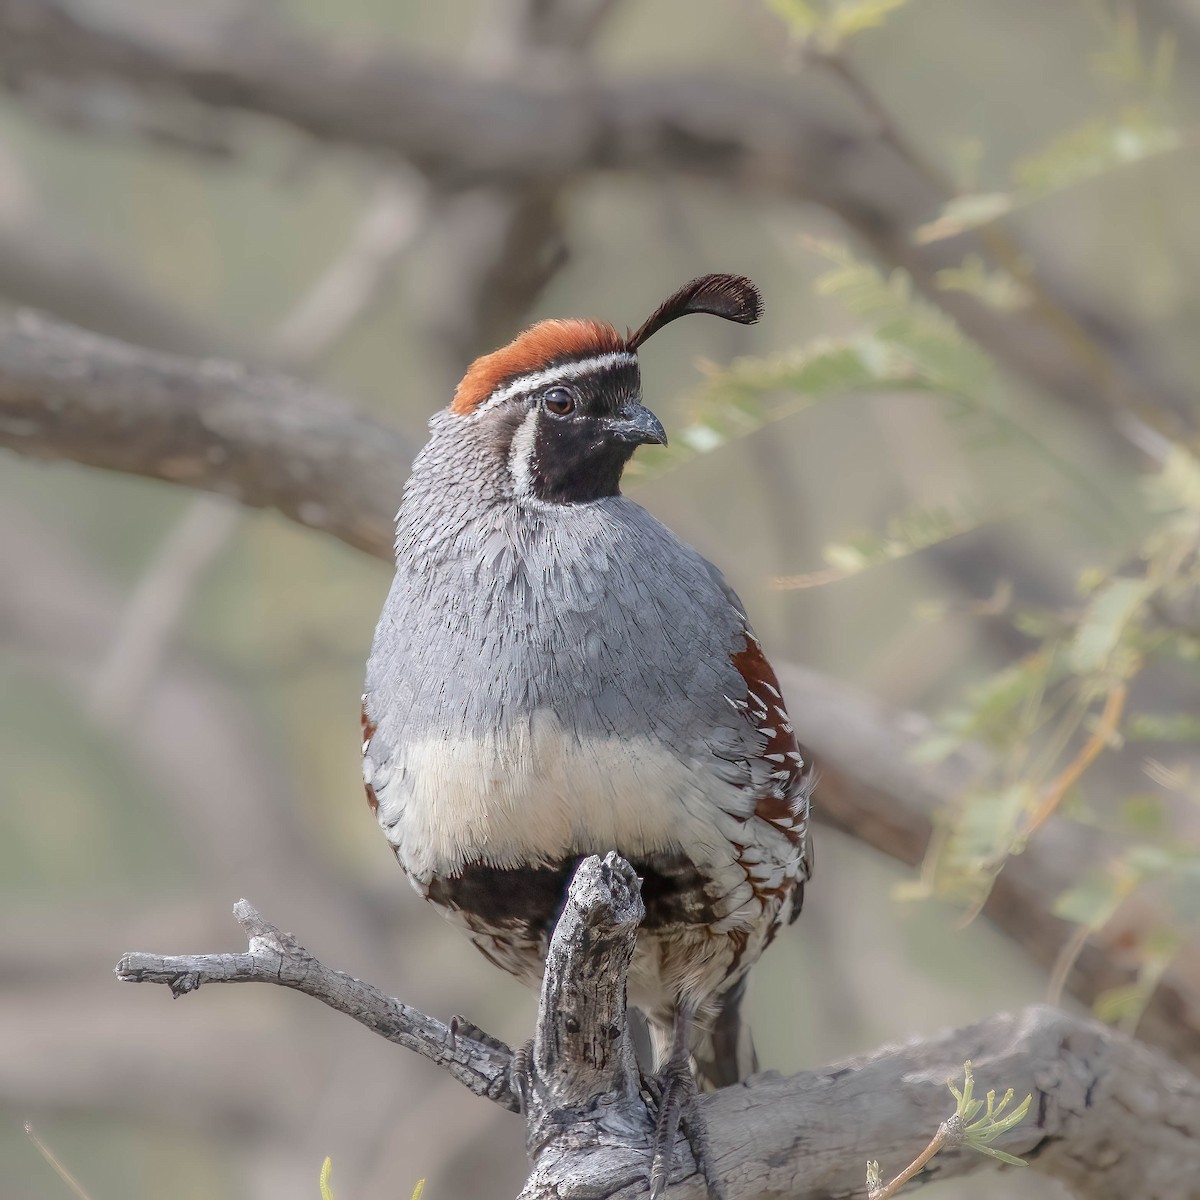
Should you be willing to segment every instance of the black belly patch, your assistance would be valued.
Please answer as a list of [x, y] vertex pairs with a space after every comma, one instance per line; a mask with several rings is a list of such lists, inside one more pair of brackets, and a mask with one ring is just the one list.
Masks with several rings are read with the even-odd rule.
[[[536, 934], [550, 931], [564, 908], [569, 883], [584, 855], [578, 855], [556, 864], [534, 867], [498, 868], [482, 863], [468, 863], [457, 877], [435, 877], [428, 886], [428, 899], [434, 903], [470, 914], [483, 924], [495, 927], [522, 927]], [[706, 877], [682, 854], [660, 854], [630, 861], [642, 881], [642, 895], [646, 910], [643, 928], [660, 929], [671, 926], [709, 924], [715, 917], [706, 892]]]

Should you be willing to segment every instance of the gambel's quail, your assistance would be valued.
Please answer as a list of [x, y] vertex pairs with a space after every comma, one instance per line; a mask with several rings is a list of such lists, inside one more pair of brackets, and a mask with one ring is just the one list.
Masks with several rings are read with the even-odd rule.
[[489, 960], [534, 987], [539, 986], [549, 939], [575, 868], [588, 855], [619, 851], [641, 876], [646, 913], [629, 978], [629, 998], [649, 1019], [659, 1053], [661, 1095], [651, 1194], [664, 1188], [680, 1114], [694, 1092], [691, 1062], [709, 1087], [735, 1083], [757, 1067], [739, 1013], [747, 973], [782, 925], [798, 915], [810, 864], [807, 828], [813, 771], [795, 736], [778, 683], [738, 598], [715, 568], [620, 490], [621, 473], [638, 445], [667, 443], [660, 420], [642, 404], [637, 351], [650, 336], [683, 314], [706, 313], [748, 325], [760, 316], [759, 294], [749, 279], [710, 274], [683, 286], [630, 335], [594, 320], [544, 320], [470, 366], [449, 407], [431, 418], [431, 438], [414, 463], [397, 518], [397, 572], [378, 625], [363, 695], [364, 773], [370, 805], [414, 888], [463, 930]]

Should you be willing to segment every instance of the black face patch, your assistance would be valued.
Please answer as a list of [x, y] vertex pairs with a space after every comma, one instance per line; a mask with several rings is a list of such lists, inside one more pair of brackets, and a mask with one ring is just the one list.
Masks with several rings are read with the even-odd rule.
[[634, 450], [634, 445], [611, 436], [601, 419], [576, 413], [569, 417], [555, 417], [544, 411], [538, 414], [532, 455], [529, 463], [528, 488], [530, 494], [541, 501], [561, 504], [584, 503], [619, 494], [621, 475]]
[[609, 424], [639, 397], [640, 377], [635, 363], [612, 366], [575, 377], [562, 376], [504, 406], [510, 413], [501, 427], [508, 438], [507, 454], [515, 492], [549, 504], [584, 503], [619, 494], [621, 474], [637, 445], [614, 435]]

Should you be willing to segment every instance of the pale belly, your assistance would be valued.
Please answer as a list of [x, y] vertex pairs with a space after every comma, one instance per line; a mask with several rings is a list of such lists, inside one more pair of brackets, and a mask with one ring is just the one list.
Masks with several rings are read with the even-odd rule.
[[377, 817], [405, 869], [418, 884], [437, 876], [453, 876], [465, 863], [482, 862], [501, 869], [560, 862], [570, 856], [616, 849], [629, 859], [687, 846], [694, 857], [705, 860], [727, 858], [721, 826], [731, 820], [713, 793], [728, 789], [730, 805], [736, 801], [736, 791], [649, 738], [577, 738], [565, 733], [555, 714], [543, 711], [502, 735], [406, 743], [390, 761], [376, 762], [368, 751], [364, 775], [378, 802]]
[[788, 886], [764, 895], [743, 860], [749, 815], [736, 815], [747, 799], [738, 789], [648, 738], [575, 738], [565, 733], [555, 715], [546, 711], [503, 736], [405, 743], [392, 760], [378, 761], [368, 748], [364, 773], [377, 801], [377, 817], [415, 889], [465, 930], [487, 958], [533, 987], [539, 986], [547, 945], [576, 865], [585, 855], [617, 851], [638, 870], [647, 912], [630, 972], [630, 1000], [649, 1015], [669, 1014], [681, 997], [711, 998], [733, 984], [761, 952], [792, 900]]

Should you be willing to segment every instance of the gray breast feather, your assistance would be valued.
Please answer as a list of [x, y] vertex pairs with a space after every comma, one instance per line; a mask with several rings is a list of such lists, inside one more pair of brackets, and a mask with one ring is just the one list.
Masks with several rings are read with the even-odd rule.
[[654, 734], [682, 754], [694, 754], [702, 743], [752, 752], [753, 733], [725, 700], [743, 686], [729, 656], [740, 648], [744, 621], [716, 570], [635, 503], [618, 496], [595, 504], [562, 507], [548, 512], [499, 505], [478, 513], [453, 536], [418, 537], [425, 514], [413, 513], [409, 529], [402, 511], [398, 570], [379, 624], [367, 674], [368, 712], [383, 736], [446, 734], [477, 734], [536, 709], [547, 708], [578, 734]]

